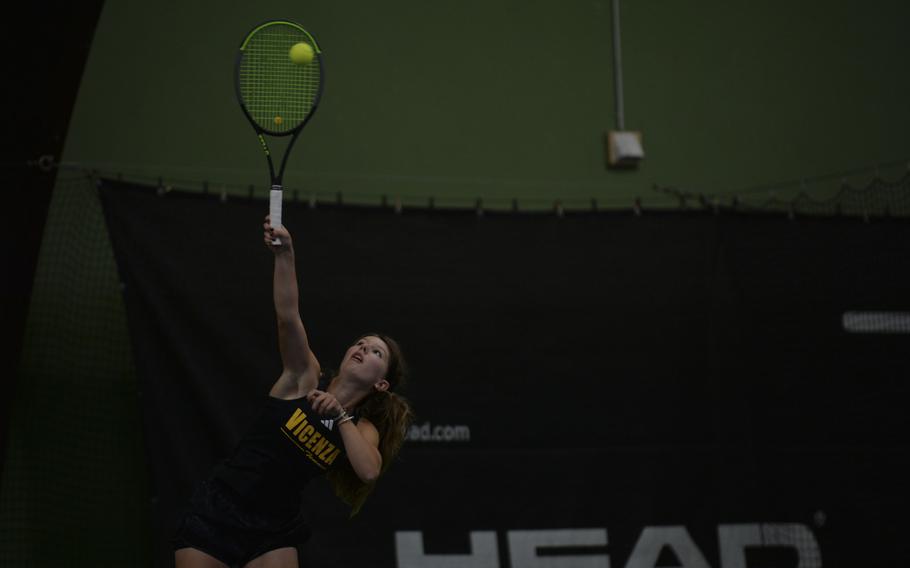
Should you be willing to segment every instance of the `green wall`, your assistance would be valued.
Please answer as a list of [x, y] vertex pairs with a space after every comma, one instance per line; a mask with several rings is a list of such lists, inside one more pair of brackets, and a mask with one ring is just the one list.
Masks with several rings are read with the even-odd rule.
[[[264, 197], [267, 181], [265, 161], [232, 93], [233, 56], [239, 41], [253, 24], [275, 17], [296, 18], [315, 34], [326, 52], [327, 80], [323, 104], [294, 151], [285, 185], [330, 200], [340, 191], [348, 201], [378, 203], [383, 194], [410, 204], [469, 205], [481, 197], [487, 206], [545, 208], [558, 199], [572, 206], [627, 207], [639, 196], [646, 207], [675, 207], [677, 201], [652, 189], [655, 184], [728, 198], [745, 188], [896, 162], [882, 177], [898, 177], [910, 155], [910, 79], [905, 68], [910, 52], [910, 2], [878, 0], [863, 4], [807, 0], [801, 2], [628, 0], [622, 4], [622, 38], [627, 128], [643, 131], [646, 158], [637, 171], [606, 170], [602, 134], [615, 126], [610, 5], [606, 0], [518, 1], [439, 0], [304, 2], [170, 2], [108, 2], [102, 13], [67, 136], [63, 160], [115, 175], [197, 189], [207, 180], [212, 191], [243, 192], [252, 183]], [[29, 315], [0, 493], [0, 565], [136, 566], [150, 563], [147, 517], [148, 481], [143, 458], [137, 391], [112, 253], [91, 181], [61, 172], [43, 240]], [[840, 184], [829, 180], [804, 187], [816, 199], [831, 195]], [[852, 185], [864, 186], [871, 173], [848, 177]], [[745, 197], [760, 200], [773, 194], [752, 192]], [[106, 526], [106, 538], [98, 540], [96, 526]], [[781, 199], [800, 188], [777, 191]]]
[[[910, 5], [894, 0], [858, 4], [833, 2], [623, 1], [621, 15], [626, 128], [643, 131], [646, 158], [637, 172], [608, 171], [604, 161], [603, 132], [615, 126], [611, 5], [608, 0], [552, 1], [409, 0], [396, 2], [252, 3], [111, 2], [105, 7], [85, 75], [65, 151], [65, 160], [99, 165], [103, 171], [167, 178], [186, 185], [267, 185], [264, 158], [233, 97], [233, 59], [239, 41], [253, 24], [276, 16], [297, 19], [313, 32], [325, 50], [327, 81], [323, 103], [292, 155], [286, 185], [330, 198], [340, 191], [349, 199], [378, 203], [378, 195], [437, 199], [437, 203], [467, 204], [479, 197], [495, 207], [519, 198], [521, 204], [549, 206], [556, 199], [583, 205], [595, 197], [601, 204], [626, 207], [639, 195], [646, 205], [673, 205], [651, 189], [656, 184], [721, 195], [752, 186], [848, 170], [910, 158], [910, 79], [904, 69], [910, 50], [910, 36], [905, 31]], [[809, 188], [820, 195], [833, 187]]]

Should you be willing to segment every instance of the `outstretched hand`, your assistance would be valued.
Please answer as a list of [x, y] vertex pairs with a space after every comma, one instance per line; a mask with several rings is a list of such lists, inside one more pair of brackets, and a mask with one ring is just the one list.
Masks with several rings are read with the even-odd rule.
[[[264, 242], [268, 248], [272, 250], [276, 254], [283, 251], [290, 250], [292, 241], [290, 234], [285, 227], [281, 226], [277, 227], [273, 227], [270, 222], [270, 216], [267, 215], [263, 224], [264, 231], [263, 236]], [[280, 244], [274, 244], [275, 239], [280, 239]]]
[[334, 396], [330, 393], [316, 389], [308, 394], [306, 398], [316, 412], [322, 416], [334, 418], [342, 413], [344, 409]]

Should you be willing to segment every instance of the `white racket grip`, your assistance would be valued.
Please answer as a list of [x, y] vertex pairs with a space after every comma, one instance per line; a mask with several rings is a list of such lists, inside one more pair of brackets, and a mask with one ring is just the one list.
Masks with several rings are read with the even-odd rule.
[[[272, 186], [270, 193], [270, 205], [269, 209], [270, 219], [270, 223], [272, 227], [282, 227], [282, 202], [283, 192], [280, 186]], [[281, 243], [280, 239], [276, 238], [272, 243], [274, 245], [280, 245]]]

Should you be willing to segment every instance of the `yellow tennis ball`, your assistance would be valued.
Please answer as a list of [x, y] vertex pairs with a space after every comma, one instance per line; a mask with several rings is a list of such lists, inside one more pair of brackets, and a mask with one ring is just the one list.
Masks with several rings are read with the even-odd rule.
[[282, 124], [283, 120], [281, 116], [279, 115], [280, 116], [275, 116], [274, 121], [275, 124], [279, 126]]
[[292, 62], [299, 65], [303, 65], [312, 62], [314, 55], [313, 48], [308, 43], [300, 42], [293, 45], [290, 50], [289, 55]]

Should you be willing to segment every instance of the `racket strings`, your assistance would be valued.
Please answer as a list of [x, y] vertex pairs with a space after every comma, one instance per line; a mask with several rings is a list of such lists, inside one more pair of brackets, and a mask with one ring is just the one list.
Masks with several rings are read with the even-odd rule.
[[293, 63], [288, 54], [294, 44], [301, 42], [308, 43], [315, 50], [315, 46], [309, 37], [299, 29], [289, 25], [276, 24], [259, 30], [248, 39], [239, 70], [239, 84], [243, 102], [254, 121], [263, 129], [280, 134], [291, 131], [298, 127], [309, 115], [318, 97], [320, 80], [320, 67], [317, 61], [302, 65]]

